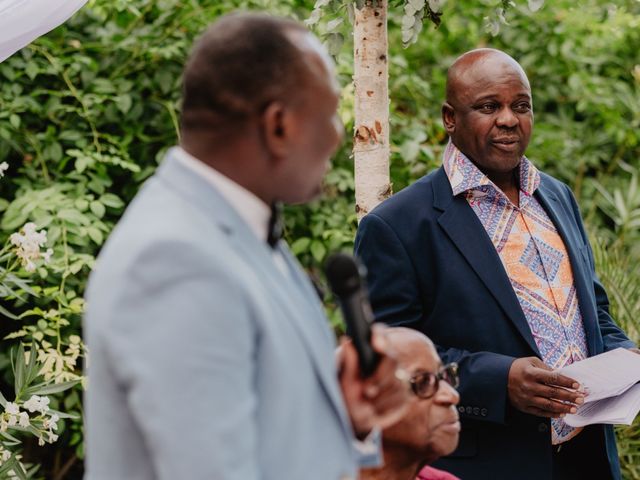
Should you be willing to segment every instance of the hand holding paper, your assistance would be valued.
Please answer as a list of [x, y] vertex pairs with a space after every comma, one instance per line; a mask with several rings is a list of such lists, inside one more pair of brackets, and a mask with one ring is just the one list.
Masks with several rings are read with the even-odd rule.
[[631, 424], [640, 410], [640, 385], [636, 385], [640, 380], [640, 355], [630, 350], [619, 348], [575, 363], [558, 370], [558, 372], [575, 379], [587, 390], [588, 394], [585, 398], [585, 402], [575, 414], [567, 414], [563, 420], [569, 425], [576, 427], [597, 423], [620, 424]]

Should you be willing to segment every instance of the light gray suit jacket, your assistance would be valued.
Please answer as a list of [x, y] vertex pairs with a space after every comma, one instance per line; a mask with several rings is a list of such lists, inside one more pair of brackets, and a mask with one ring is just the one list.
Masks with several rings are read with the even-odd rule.
[[211, 185], [171, 157], [171, 152], [156, 174], [143, 186], [102, 250], [88, 286], [88, 304], [84, 327], [89, 349], [89, 385], [85, 400], [86, 412], [87, 480], [200, 480], [333, 480], [357, 476], [357, 456], [352, 443], [352, 433], [337, 381], [334, 356], [334, 340], [314, 289], [282, 241], [278, 247], [288, 266], [287, 275], [277, 268], [268, 245], [260, 241]]

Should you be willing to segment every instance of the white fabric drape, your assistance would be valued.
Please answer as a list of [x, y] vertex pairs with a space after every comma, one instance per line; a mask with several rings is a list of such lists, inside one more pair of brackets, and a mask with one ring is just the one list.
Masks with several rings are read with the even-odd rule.
[[63, 23], [87, 2], [87, 0], [0, 0], [0, 62], [28, 44], [33, 40]]

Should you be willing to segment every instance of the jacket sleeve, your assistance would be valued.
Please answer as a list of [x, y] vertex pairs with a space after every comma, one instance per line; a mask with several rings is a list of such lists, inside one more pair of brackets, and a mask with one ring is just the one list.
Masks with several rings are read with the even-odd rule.
[[158, 480], [182, 478], [187, 471], [190, 478], [232, 480], [262, 478], [258, 466], [255, 370], [255, 350], [258, 336], [255, 304], [245, 286], [229, 271], [208, 264], [206, 253], [177, 242], [165, 242], [149, 250], [131, 265], [127, 288], [122, 288], [115, 320], [111, 325], [110, 342], [111, 363], [123, 388], [132, 417], [148, 441]]
[[607, 293], [604, 287], [600, 281], [595, 271], [595, 263], [592, 249], [586, 233], [578, 205], [569, 187], [565, 185], [573, 213], [588, 254], [589, 273], [591, 277], [590, 281], [593, 286], [593, 293], [597, 311], [598, 322], [604, 345], [604, 351], [608, 351], [618, 348], [632, 348], [636, 346], [626, 335], [613, 319], [610, 314], [609, 309], [609, 301]]
[[[392, 227], [382, 218], [374, 213], [370, 213], [362, 219], [358, 229], [355, 244], [355, 253], [364, 263], [368, 272], [368, 285], [370, 297], [376, 320], [395, 326], [403, 326], [416, 329], [429, 335], [430, 326], [436, 322], [447, 322], [446, 318], [435, 318], [428, 309], [428, 301], [437, 285], [420, 285], [415, 262]], [[455, 362], [459, 364], [461, 405], [460, 416], [468, 416], [475, 419], [500, 423], [504, 423], [508, 405], [507, 392], [508, 372], [515, 357], [489, 352], [472, 352], [435, 343], [436, 347], [443, 363]]]

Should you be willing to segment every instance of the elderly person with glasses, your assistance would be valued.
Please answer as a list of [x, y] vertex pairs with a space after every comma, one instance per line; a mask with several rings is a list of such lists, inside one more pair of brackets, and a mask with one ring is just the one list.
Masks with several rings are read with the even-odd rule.
[[457, 407], [459, 396], [455, 389], [458, 385], [457, 366], [454, 362], [443, 366], [432, 342], [424, 334], [408, 328], [396, 327], [385, 330], [388, 342], [396, 353], [400, 368], [398, 375], [403, 376], [415, 395], [406, 413], [399, 422], [383, 430], [384, 467], [361, 470], [361, 480], [456, 480], [454, 475], [427, 466], [442, 456], [450, 454], [457, 447], [460, 428]]

